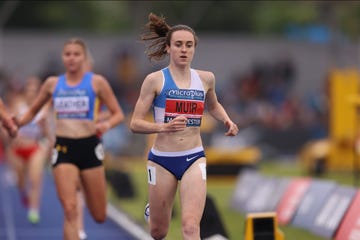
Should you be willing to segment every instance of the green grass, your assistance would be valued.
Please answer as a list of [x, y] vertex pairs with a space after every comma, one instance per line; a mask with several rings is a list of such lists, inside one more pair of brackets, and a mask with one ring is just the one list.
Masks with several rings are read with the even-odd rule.
[[[208, 195], [212, 197], [219, 212], [222, 221], [229, 236], [229, 239], [244, 239], [245, 216], [236, 211], [230, 207], [230, 203], [235, 185], [236, 181], [236, 177], [216, 177], [208, 176]], [[127, 214], [137, 222], [147, 228], [147, 225], [144, 220], [143, 215], [144, 206], [147, 200], [147, 180], [145, 166], [146, 163], [142, 161], [137, 161], [134, 163], [130, 164], [127, 170], [135, 187], [136, 197], [129, 199], [120, 199], [116, 198], [111, 190], [109, 195], [112, 201]], [[306, 176], [306, 171], [305, 173], [297, 163], [287, 164], [271, 161], [260, 163], [259, 167], [260, 173], [269, 176], [284, 177]], [[304, 239], [311, 240], [323, 240], [324, 238], [315, 235], [305, 230], [289, 226], [280, 226], [281, 231], [285, 234], [285, 239], [296, 240]], [[175, 203], [175, 215], [172, 220], [167, 240], [176, 240], [181, 239], [178, 196]], [[338, 184], [349, 185], [353, 185], [353, 178], [352, 174], [346, 173], [327, 173], [322, 178], [336, 181]]]

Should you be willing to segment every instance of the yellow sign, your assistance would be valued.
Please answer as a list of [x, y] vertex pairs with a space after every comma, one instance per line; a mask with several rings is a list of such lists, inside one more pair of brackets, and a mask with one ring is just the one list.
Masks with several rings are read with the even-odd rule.
[[245, 230], [245, 236], [244, 240], [285, 240], [283, 232], [278, 228], [277, 218], [275, 212], [264, 212], [262, 213], [251, 213], [247, 215]]

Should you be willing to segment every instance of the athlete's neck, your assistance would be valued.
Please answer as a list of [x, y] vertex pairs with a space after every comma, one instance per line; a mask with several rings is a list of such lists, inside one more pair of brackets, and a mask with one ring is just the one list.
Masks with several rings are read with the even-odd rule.
[[182, 87], [190, 87], [186, 85], [189, 85], [191, 80], [190, 68], [189, 66], [182, 68], [181, 68], [175, 66], [169, 65], [169, 69], [172, 77], [174, 81], [175, 81], [177, 85], [185, 85]]
[[186, 65], [181, 65], [169, 64], [168, 68], [169, 68], [171, 72], [181, 75], [185, 76], [186, 75], [190, 73], [190, 66], [188, 65], [184, 66]]
[[67, 83], [71, 84], [75, 84], [79, 83], [82, 79], [85, 73], [84, 71], [68, 72], [70, 71], [66, 72], [66, 75], [65, 73]]

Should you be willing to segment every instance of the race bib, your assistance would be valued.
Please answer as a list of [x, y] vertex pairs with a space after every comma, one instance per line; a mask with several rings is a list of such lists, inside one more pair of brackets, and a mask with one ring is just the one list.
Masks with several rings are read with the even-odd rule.
[[187, 126], [200, 126], [202, 117], [204, 110], [204, 101], [205, 97], [204, 95], [204, 91], [197, 90], [179, 89], [169, 90], [167, 94], [165, 107], [165, 111], [164, 122], [166, 123], [170, 121], [176, 117], [181, 115], [187, 117]]
[[77, 117], [81, 118], [86, 116], [90, 109], [90, 101], [88, 96], [67, 96], [65, 97], [56, 97], [54, 100], [54, 108], [57, 113], [59, 118], [72, 117]]

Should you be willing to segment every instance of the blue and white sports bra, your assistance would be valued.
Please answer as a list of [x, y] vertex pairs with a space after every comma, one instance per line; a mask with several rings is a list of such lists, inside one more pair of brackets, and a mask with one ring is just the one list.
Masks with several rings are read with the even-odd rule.
[[205, 95], [205, 91], [201, 80], [197, 72], [193, 69], [191, 69], [191, 83], [189, 89], [179, 89], [176, 85], [171, 75], [169, 68], [162, 69], [163, 77], [163, 87], [160, 93], [154, 100], [153, 105], [153, 109], [155, 122], [160, 123], [165, 123], [170, 121], [176, 117], [181, 115], [187, 117], [187, 126], [196, 127], [200, 127], [204, 109]]
[[99, 109], [99, 102], [93, 89], [91, 84], [92, 80], [93, 74], [92, 72], [87, 72], [79, 84], [75, 86], [69, 86], [66, 82], [65, 75], [60, 75], [53, 94], [53, 98], [55, 115], [57, 119], [83, 119], [94, 120]]

